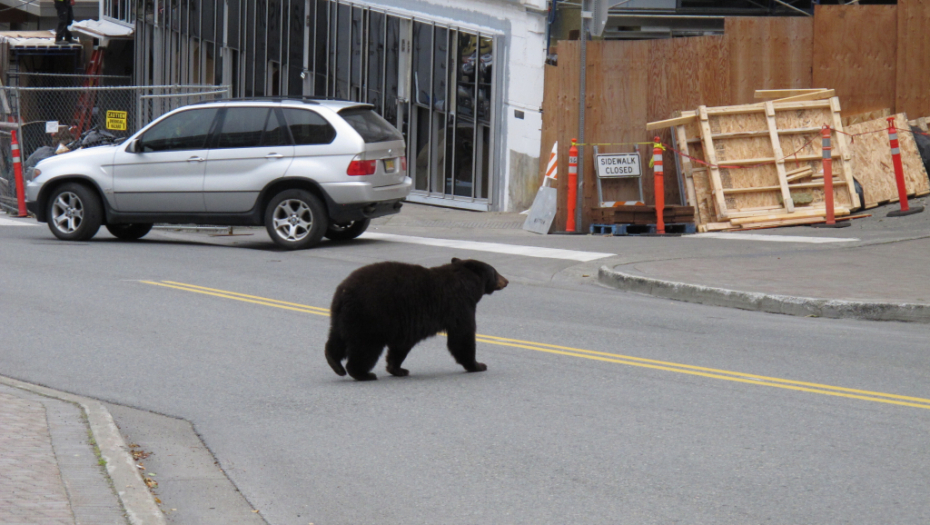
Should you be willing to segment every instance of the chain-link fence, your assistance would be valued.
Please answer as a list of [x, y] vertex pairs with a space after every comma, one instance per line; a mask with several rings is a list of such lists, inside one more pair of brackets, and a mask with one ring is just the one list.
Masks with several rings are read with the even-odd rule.
[[44, 87], [50, 80], [30, 78], [30, 87], [0, 87], [0, 209], [16, 213], [16, 190], [11, 151], [11, 131], [16, 130], [26, 183], [31, 179], [31, 168], [39, 160], [64, 149], [80, 147], [81, 138], [94, 131], [108, 133], [119, 139], [128, 137], [153, 120], [167, 112], [187, 104], [228, 97], [228, 86], [193, 85], [189, 86], [121, 86], [87, 87], [88, 77], [69, 75], [62, 75], [57, 78], [58, 87]]

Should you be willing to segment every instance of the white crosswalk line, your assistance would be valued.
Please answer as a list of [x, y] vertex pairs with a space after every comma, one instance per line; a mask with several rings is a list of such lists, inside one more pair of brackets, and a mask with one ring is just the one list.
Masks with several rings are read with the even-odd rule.
[[784, 242], [807, 243], [817, 244], [851, 242], [857, 242], [861, 240], [857, 238], [837, 238], [794, 236], [741, 233], [736, 232], [730, 233], [718, 232], [720, 233], [704, 233], [682, 237], [689, 239], [705, 239], [709, 238], [714, 239], [740, 240], [770, 242]]
[[394, 242], [453, 248], [465, 250], [480, 251], [543, 258], [549, 258], [571, 260], [583, 262], [587, 262], [616, 255], [611, 253], [590, 252], [494, 243], [459, 240], [440, 239], [370, 232], [366, 232], [359, 238]]

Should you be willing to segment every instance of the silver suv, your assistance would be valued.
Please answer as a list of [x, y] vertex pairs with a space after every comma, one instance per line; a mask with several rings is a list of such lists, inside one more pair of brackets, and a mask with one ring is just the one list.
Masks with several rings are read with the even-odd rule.
[[154, 224], [264, 225], [274, 242], [286, 249], [304, 249], [318, 244], [324, 236], [333, 240], [351, 240], [364, 232], [373, 218], [398, 212], [413, 183], [407, 175], [404, 136], [366, 105], [347, 101], [269, 99], [261, 100], [229, 100], [197, 104], [173, 110], [119, 144], [83, 149], [42, 160], [36, 167], [34, 179], [26, 186], [27, 208], [61, 240], [89, 240], [102, 224], [119, 239], [138, 239], [148, 233]]

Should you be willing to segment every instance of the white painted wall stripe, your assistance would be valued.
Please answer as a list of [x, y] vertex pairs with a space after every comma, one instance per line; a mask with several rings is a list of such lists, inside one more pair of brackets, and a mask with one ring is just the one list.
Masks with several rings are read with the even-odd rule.
[[0, 226], [34, 226], [38, 223], [32, 218], [15, 219], [11, 219], [0, 217]]
[[407, 243], [467, 250], [489, 252], [543, 258], [561, 259], [587, 262], [612, 256], [616, 254], [567, 250], [516, 245], [458, 240], [429, 238], [381, 233], [366, 232], [359, 238], [392, 242]]
[[830, 243], [857, 242], [861, 240], [857, 238], [836, 238], [795, 236], [773, 235], [731, 232], [733, 233], [715, 232], [710, 233], [703, 233], [694, 235], [682, 236], [682, 238], [691, 239], [721, 239], [772, 242], [784, 242], [807, 243], [817, 244]]

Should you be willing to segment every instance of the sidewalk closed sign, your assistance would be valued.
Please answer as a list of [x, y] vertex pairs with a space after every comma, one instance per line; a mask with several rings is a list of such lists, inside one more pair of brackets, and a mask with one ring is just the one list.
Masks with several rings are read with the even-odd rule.
[[127, 130], [127, 122], [128, 112], [124, 111], [116, 111], [108, 110], [106, 114], [106, 128], [112, 130], [124, 131]]
[[609, 154], [600, 154], [596, 156], [596, 167], [598, 177], [603, 178], [637, 177], [641, 176], [641, 166], [639, 153], [613, 153]]

